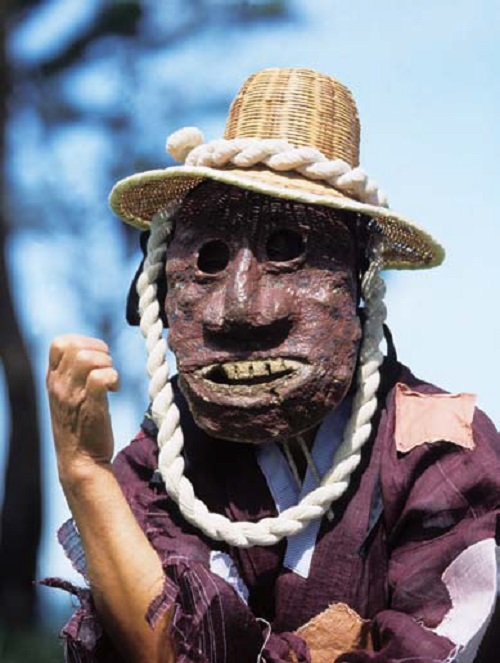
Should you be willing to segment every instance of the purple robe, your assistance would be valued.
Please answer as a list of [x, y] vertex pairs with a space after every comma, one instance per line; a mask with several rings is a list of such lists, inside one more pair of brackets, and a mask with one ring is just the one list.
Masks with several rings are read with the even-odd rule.
[[[175, 603], [171, 632], [179, 662], [209, 663], [311, 661], [306, 643], [293, 632], [333, 603], [343, 602], [371, 623], [375, 651], [358, 650], [338, 656], [336, 663], [421, 663], [455, 660], [465, 644], [452, 639], [456, 609], [446, 580], [447, 568], [466, 551], [482, 550], [495, 536], [500, 493], [500, 439], [487, 415], [476, 409], [472, 422], [475, 450], [468, 450], [447, 441], [421, 445], [405, 454], [398, 453], [394, 442], [395, 409], [393, 384], [398, 381], [423, 394], [441, 393], [440, 389], [416, 379], [408, 370], [397, 364], [385, 367], [371, 439], [364, 445], [361, 461], [344, 496], [333, 504], [334, 519], [324, 518], [318, 532], [309, 575], [305, 578], [282, 566], [287, 544], [285, 540], [274, 546], [239, 549], [209, 539], [185, 522], [163, 487], [151, 482], [158, 461], [154, 424], [147, 417], [138, 436], [115, 458], [114, 472], [137, 519], [162, 560], [165, 572], [164, 592], [151, 604], [147, 618], [152, 625]], [[195, 425], [182, 397], [177, 393], [185, 442], [186, 474], [193, 484], [197, 495], [211, 509], [235, 520], [256, 520], [277, 514], [275, 504], [255, 456], [254, 446], [211, 439]], [[82, 604], [64, 629], [67, 662], [117, 663], [123, 660], [110, 643], [94, 611], [89, 589], [77, 590]], [[220, 550], [248, 590], [248, 605], [231, 584], [210, 569], [210, 555]], [[61, 529], [60, 538], [73, 563], [84, 572], [84, 561], [76, 531], [71, 521]]]

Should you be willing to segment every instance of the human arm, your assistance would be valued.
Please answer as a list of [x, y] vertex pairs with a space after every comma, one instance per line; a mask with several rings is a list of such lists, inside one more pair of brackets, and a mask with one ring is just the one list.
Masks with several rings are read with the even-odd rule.
[[151, 603], [163, 588], [164, 576], [160, 559], [138, 524], [114, 475], [111, 463], [113, 451], [113, 439], [106, 392], [117, 389], [118, 381], [106, 344], [98, 340], [70, 334], [55, 340], [51, 347], [47, 380], [53, 432], [60, 480], [82, 541], [93, 600], [107, 631], [118, 651], [131, 663], [153, 662], [168, 663], [175, 659], [166, 633], [171, 613], [166, 613], [153, 630], [146, 621], [146, 614]]

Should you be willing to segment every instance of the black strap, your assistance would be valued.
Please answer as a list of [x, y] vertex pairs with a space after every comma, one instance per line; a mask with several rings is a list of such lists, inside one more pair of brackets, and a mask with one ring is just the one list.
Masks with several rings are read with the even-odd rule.
[[[126, 303], [126, 319], [128, 324], [132, 326], [139, 326], [140, 322], [139, 307], [138, 309], [139, 300], [137, 292], [137, 282], [143, 270], [145, 258], [147, 253], [147, 244], [150, 233], [149, 231], [143, 231], [140, 236], [140, 244], [143, 256], [139, 266], [136, 271], [129, 288]], [[157, 298], [160, 305], [160, 317], [165, 328], [169, 326], [164, 309], [164, 305], [167, 292], [167, 284], [165, 270], [162, 270], [162, 274], [157, 283], [158, 290], [157, 293]]]

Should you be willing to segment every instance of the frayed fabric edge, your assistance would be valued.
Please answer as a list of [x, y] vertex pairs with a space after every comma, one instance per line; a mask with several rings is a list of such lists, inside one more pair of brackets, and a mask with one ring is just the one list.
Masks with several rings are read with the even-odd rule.
[[44, 586], [60, 589], [76, 597], [80, 604], [62, 629], [60, 635], [64, 642], [66, 655], [65, 660], [69, 663], [79, 663], [79, 661], [91, 663], [94, 659], [98, 643], [103, 634], [103, 629], [93, 603], [90, 589], [78, 587], [68, 581], [58, 578], [47, 578], [38, 583]]
[[162, 590], [159, 595], [152, 600], [148, 608], [146, 615], [146, 619], [150, 627], [154, 629], [165, 614], [174, 606], [179, 593], [178, 589], [174, 585], [167, 576], [165, 576]]
[[81, 542], [81, 538], [73, 519], [69, 519], [60, 527], [57, 533], [58, 540], [66, 556], [75, 570], [88, 582], [87, 563]]

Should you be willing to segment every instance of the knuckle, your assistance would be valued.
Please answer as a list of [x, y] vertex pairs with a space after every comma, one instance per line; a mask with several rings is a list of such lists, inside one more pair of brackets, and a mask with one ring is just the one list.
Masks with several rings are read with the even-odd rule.
[[66, 390], [63, 386], [60, 381], [57, 381], [52, 384], [51, 392], [50, 392], [55, 402], [62, 402], [66, 400], [68, 395]]
[[63, 334], [55, 337], [51, 344], [51, 349], [62, 352], [70, 347], [75, 344], [75, 339], [74, 335], [70, 334]]
[[64, 378], [59, 372], [53, 371], [49, 371], [47, 375], [46, 381], [46, 385], [48, 393], [52, 396], [56, 396], [60, 394], [62, 389], [67, 389], [67, 382]]
[[59, 335], [54, 338], [51, 343], [50, 349], [53, 350], [58, 350], [63, 348], [66, 342], [66, 336], [62, 335]]
[[49, 351], [49, 368], [53, 369], [57, 368], [61, 360], [67, 353], [71, 351], [72, 343], [73, 343], [71, 335], [61, 335], [54, 338], [51, 343]]
[[63, 351], [63, 342], [61, 337], [56, 337], [58, 338], [53, 339], [50, 346], [49, 351], [49, 367], [51, 367], [57, 363], [58, 358], [62, 355]]
[[47, 391], [51, 394], [54, 390], [54, 386], [57, 380], [56, 379], [53, 372], [49, 369], [47, 372], [46, 376], [46, 380], [45, 382]]
[[59, 381], [54, 381], [51, 386], [49, 390], [49, 396], [51, 403], [57, 406], [69, 402], [70, 398], [70, 395], [64, 385]]

